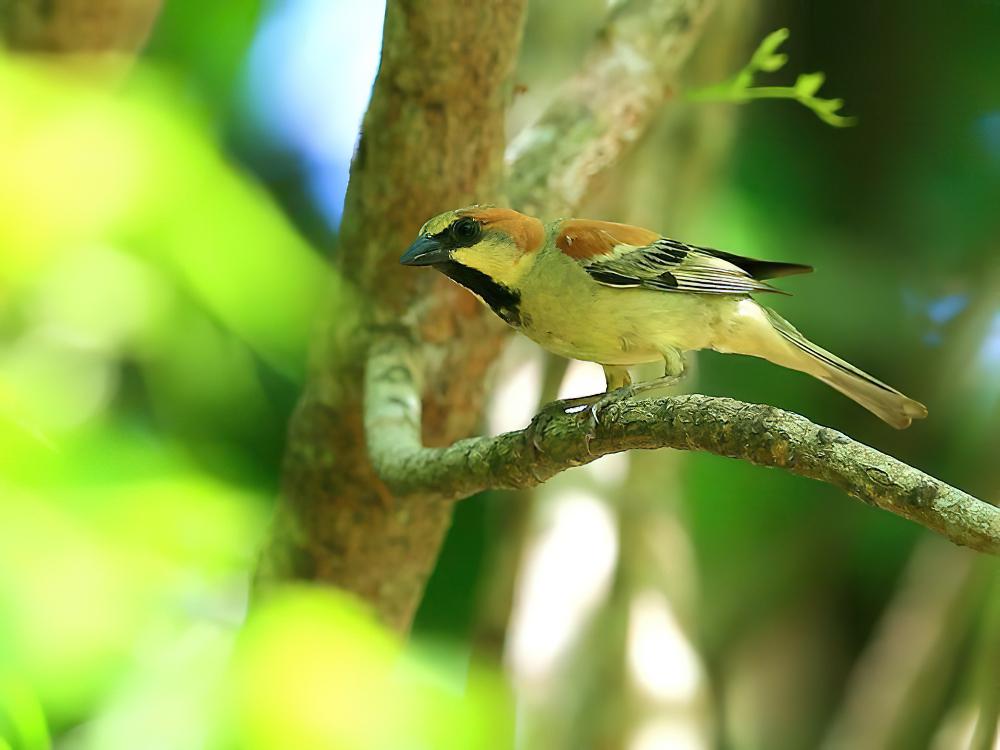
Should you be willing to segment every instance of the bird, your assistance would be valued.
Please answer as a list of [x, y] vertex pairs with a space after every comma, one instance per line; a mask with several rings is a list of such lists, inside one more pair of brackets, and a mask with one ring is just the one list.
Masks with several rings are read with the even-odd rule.
[[[557, 402], [559, 409], [588, 407], [594, 420], [612, 402], [672, 384], [685, 373], [684, 352], [706, 349], [753, 356], [815, 377], [861, 405], [894, 428], [902, 429], [928, 414], [925, 406], [813, 343], [775, 311], [754, 299], [754, 295], [784, 293], [768, 280], [814, 270], [808, 265], [762, 260], [670, 239], [652, 230], [616, 222], [588, 219], [561, 219], [548, 223], [506, 207], [476, 205], [440, 213], [426, 222], [399, 261], [406, 266], [430, 266], [469, 290], [509, 325], [557, 356], [599, 363], [605, 374], [606, 392]], [[633, 385], [628, 367], [652, 362], [664, 362], [663, 376]]]

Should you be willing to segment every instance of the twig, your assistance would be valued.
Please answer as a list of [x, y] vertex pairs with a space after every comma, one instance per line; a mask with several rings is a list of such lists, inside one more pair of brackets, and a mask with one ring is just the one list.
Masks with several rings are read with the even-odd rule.
[[796, 101], [814, 112], [822, 120], [833, 127], [848, 127], [857, 123], [857, 118], [837, 114], [844, 104], [842, 99], [826, 99], [816, 95], [825, 80], [825, 75], [820, 72], [799, 74], [794, 84], [790, 86], [754, 86], [756, 74], [760, 72], [774, 72], [783, 67], [787, 61], [787, 55], [776, 53], [777, 48], [789, 37], [789, 30], [783, 28], [771, 33], [763, 40], [747, 65], [728, 81], [687, 92], [688, 101], [723, 101], [743, 103], [757, 99], [787, 99]]
[[672, 448], [704, 451], [785, 470], [837, 486], [862, 501], [917, 522], [960, 545], [1000, 556], [1000, 508], [971, 496], [843, 434], [777, 408], [704, 395], [683, 395], [663, 399], [622, 402], [606, 408], [593, 438], [588, 441], [586, 419], [576, 415], [555, 415], [538, 430], [525, 429], [490, 438], [480, 437], [461, 440], [443, 448], [423, 448], [420, 439], [420, 400], [413, 355], [418, 349], [401, 337], [388, 334], [370, 349], [366, 370], [364, 415], [369, 454], [377, 473], [398, 497], [416, 492], [433, 494], [443, 500], [456, 500], [487, 488], [521, 488], [534, 486], [568, 468], [585, 464], [601, 456], [630, 449]]

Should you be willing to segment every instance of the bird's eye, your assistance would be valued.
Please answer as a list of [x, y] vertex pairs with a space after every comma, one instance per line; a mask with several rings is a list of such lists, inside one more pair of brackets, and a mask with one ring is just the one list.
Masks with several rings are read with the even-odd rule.
[[478, 238], [481, 232], [481, 225], [476, 220], [466, 217], [455, 222], [451, 228], [451, 232], [456, 241], [466, 244], [470, 244]]

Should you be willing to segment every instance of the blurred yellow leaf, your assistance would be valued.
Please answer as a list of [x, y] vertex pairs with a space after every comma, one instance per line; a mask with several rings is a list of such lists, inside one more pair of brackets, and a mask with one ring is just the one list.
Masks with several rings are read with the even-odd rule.
[[405, 747], [439, 750], [511, 746], [510, 718], [505, 689], [498, 675], [475, 673], [466, 688], [448, 689], [431, 665], [414, 663], [395, 636], [386, 631], [352, 599], [336, 590], [298, 587], [273, 595], [252, 615], [238, 641], [231, 683], [233, 713], [231, 719], [238, 746], [252, 750], [275, 750], [293, 747], [297, 750], [394, 750]]

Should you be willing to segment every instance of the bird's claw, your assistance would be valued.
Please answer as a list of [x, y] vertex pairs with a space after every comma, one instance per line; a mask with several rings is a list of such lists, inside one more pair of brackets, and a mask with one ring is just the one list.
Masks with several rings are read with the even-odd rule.
[[546, 425], [552, 419], [552, 415], [544, 408], [539, 413], [534, 416], [528, 426], [527, 432], [536, 459], [543, 453], [539, 440], [540, 436], [544, 431]]
[[531, 421], [527, 429], [531, 444], [534, 450], [536, 458], [544, 453], [540, 444], [540, 438], [549, 423], [558, 416], [562, 416], [574, 409], [582, 408], [589, 409], [588, 397], [578, 399], [556, 400], [544, 405]]
[[540, 438], [549, 423], [557, 416], [565, 415], [573, 409], [581, 409], [580, 414], [586, 414], [587, 428], [583, 435], [587, 452], [594, 455], [590, 448], [591, 441], [597, 437], [597, 430], [600, 425], [601, 413], [608, 406], [633, 397], [636, 393], [636, 386], [629, 385], [605, 393], [592, 396], [562, 400], [557, 400], [545, 405], [531, 421], [527, 430], [536, 459], [544, 453], [540, 444]]
[[609, 406], [631, 398], [635, 395], [635, 388], [631, 385], [627, 385], [604, 394], [587, 409], [588, 415], [588, 428], [584, 436], [585, 444], [588, 454], [594, 455], [590, 447], [591, 441], [597, 437], [597, 431], [601, 424], [601, 412]]

